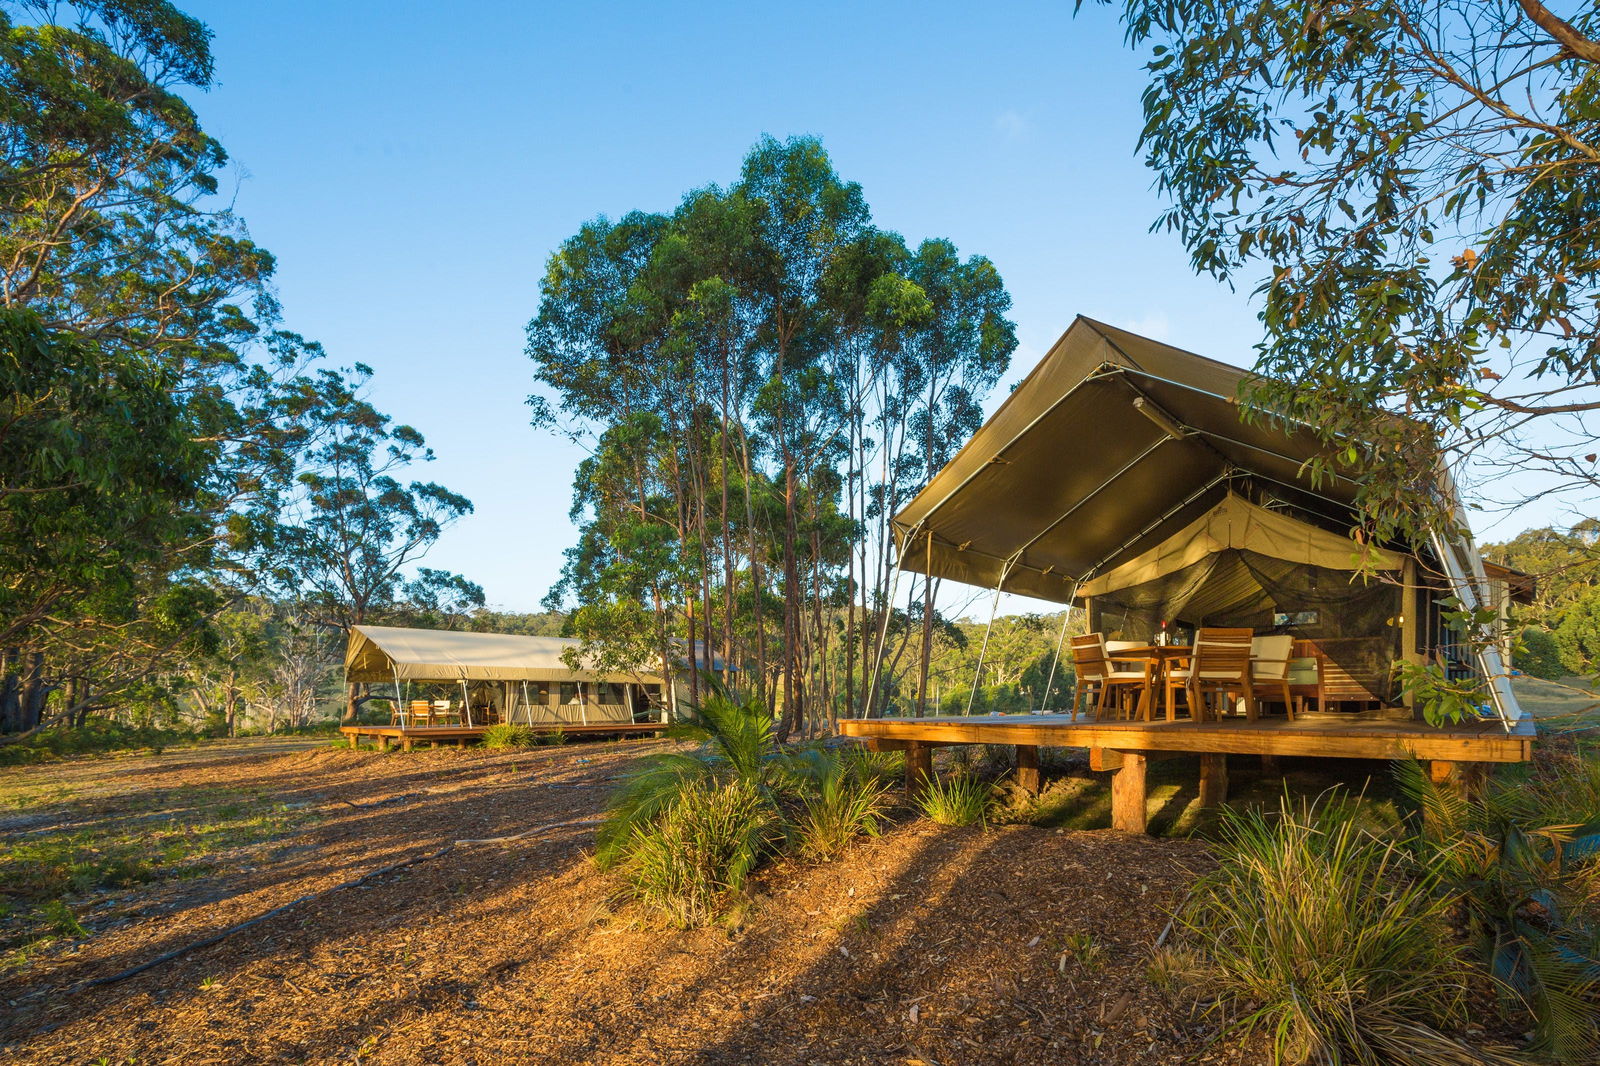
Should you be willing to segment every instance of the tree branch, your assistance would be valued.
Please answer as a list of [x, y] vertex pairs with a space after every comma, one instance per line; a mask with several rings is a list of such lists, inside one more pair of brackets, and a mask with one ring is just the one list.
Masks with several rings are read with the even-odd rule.
[[1538, 0], [1518, 0], [1519, 5], [1532, 21], [1547, 32], [1564, 50], [1575, 57], [1591, 63], [1600, 63], [1600, 44], [1585, 37], [1570, 24], [1549, 10]]

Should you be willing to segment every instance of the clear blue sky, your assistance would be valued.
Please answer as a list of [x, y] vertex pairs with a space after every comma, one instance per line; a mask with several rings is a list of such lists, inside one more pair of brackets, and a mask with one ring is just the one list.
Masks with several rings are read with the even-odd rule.
[[1247, 295], [1193, 276], [1175, 239], [1147, 231], [1162, 204], [1136, 154], [1142, 74], [1110, 10], [1091, 7], [1074, 20], [1071, 3], [580, 4], [178, 1], [214, 29], [219, 87], [193, 100], [207, 128], [222, 139], [235, 163], [238, 208], [256, 239], [279, 257], [278, 285], [289, 326], [324, 343], [334, 360], [374, 366], [377, 404], [425, 433], [439, 459], [421, 473], [471, 497], [478, 510], [447, 533], [428, 561], [480, 581], [494, 606], [533, 610], [556, 577], [573, 532], [566, 516], [576, 450], [526, 424], [532, 370], [522, 348], [545, 259], [585, 219], [637, 209], [670, 210], [690, 187], [733, 179], [744, 153], [762, 133], [819, 135], [843, 178], [861, 183], [878, 223], [913, 240], [940, 235], [995, 262], [1011, 292], [1021, 345], [999, 399], [1080, 312], [1246, 366], [1259, 331]]

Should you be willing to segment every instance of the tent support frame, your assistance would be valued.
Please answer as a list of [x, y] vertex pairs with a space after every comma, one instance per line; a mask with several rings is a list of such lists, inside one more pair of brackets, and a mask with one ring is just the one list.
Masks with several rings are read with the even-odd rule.
[[1001, 594], [1005, 581], [1016, 561], [1020, 559], [1023, 550], [1019, 549], [1004, 565], [996, 585], [991, 603], [991, 609], [977, 663], [965, 713], [970, 716], [974, 705], [976, 690], [980, 683], [988, 645]]

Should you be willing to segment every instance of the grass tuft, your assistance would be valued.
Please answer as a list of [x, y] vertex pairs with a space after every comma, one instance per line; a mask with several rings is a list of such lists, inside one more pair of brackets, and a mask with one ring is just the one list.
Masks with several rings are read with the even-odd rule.
[[538, 736], [532, 728], [524, 724], [500, 723], [488, 727], [483, 734], [482, 743], [483, 747], [491, 749], [525, 748], [533, 746], [538, 743]]
[[703, 779], [686, 785], [660, 819], [636, 837], [625, 865], [633, 892], [641, 901], [664, 912], [674, 924], [686, 927], [702, 924], [716, 916], [723, 895], [741, 891], [754, 868], [782, 839], [781, 822], [775, 809], [754, 783], [737, 780], [722, 784]]
[[942, 780], [930, 780], [925, 783], [917, 799], [917, 806], [926, 817], [939, 824], [949, 826], [968, 826], [985, 822], [991, 794], [990, 783], [969, 774], [955, 773]]
[[1468, 1048], [1446, 1034], [1468, 1023], [1465, 950], [1452, 935], [1448, 904], [1428, 870], [1417, 868], [1403, 847], [1361, 829], [1352, 803], [1336, 799], [1317, 804], [1284, 800], [1276, 814], [1224, 810], [1215, 849], [1219, 868], [1201, 879], [1176, 920], [1195, 955], [1169, 957], [1188, 960], [1186, 977], [1237, 1030], [1268, 1034], [1276, 1061], [1434, 1066], [1442, 1063], [1499, 1061], [1494, 1055]]

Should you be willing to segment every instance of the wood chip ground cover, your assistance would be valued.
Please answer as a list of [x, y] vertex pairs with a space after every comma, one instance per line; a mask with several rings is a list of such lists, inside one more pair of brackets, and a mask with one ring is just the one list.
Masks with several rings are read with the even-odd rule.
[[[885, 1064], [1259, 1062], [1169, 1001], [1146, 973], [1151, 948], [1206, 854], [1195, 842], [1033, 828], [943, 829], [909, 818], [826, 866], [785, 863], [762, 874], [752, 898], [719, 928], [676, 931], [619, 898], [616, 883], [588, 862], [594, 827], [578, 824], [505, 845], [472, 845], [300, 905], [239, 935], [108, 987], [87, 984], [305, 895], [459, 839], [501, 837], [538, 825], [593, 819], [619, 774], [670, 742], [630, 741], [499, 752], [445, 750], [383, 755], [271, 741], [8, 771], [7, 786], [66, 789], [42, 808], [71, 819], [81, 803], [107, 804], [130, 788], [243, 792], [309, 815], [217, 859], [208, 877], [158, 881], [120, 891], [117, 906], [83, 915], [91, 937], [50, 945], [0, 977], [0, 1058], [13, 1063], [518, 1063]], [[36, 822], [0, 831], [4, 838], [38, 829]]]

